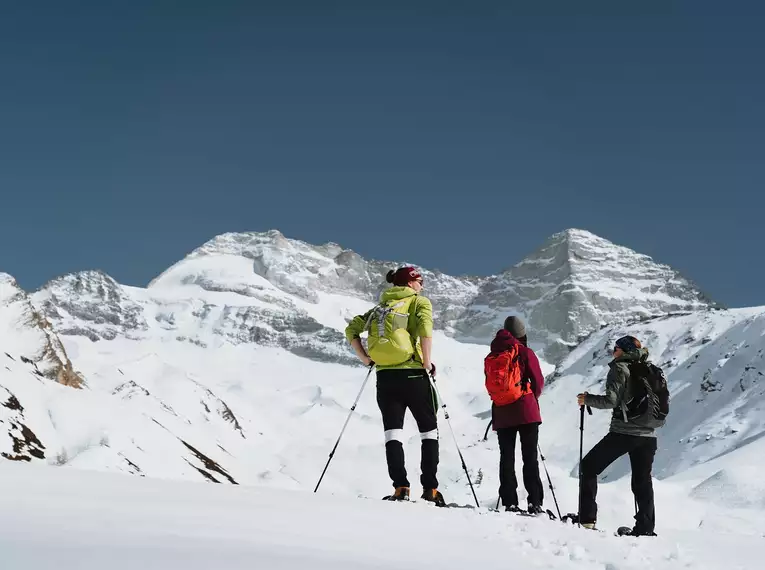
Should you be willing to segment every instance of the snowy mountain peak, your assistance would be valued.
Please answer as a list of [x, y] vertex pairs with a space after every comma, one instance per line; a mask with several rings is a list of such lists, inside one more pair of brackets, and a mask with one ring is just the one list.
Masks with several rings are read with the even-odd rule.
[[650, 257], [613, 243], [586, 230], [569, 229], [553, 235], [538, 249], [512, 268], [481, 283], [480, 292], [456, 327], [460, 335], [468, 339], [483, 340], [501, 325], [503, 316], [511, 312], [526, 316], [533, 334], [532, 342], [537, 342], [549, 360], [557, 362], [585, 337], [605, 325], [629, 322], [666, 314], [704, 309], [716, 305], [693, 284], [668, 266], [656, 263]]
[[299, 240], [287, 238], [276, 229], [265, 232], [227, 233], [215, 237], [201, 246], [150, 283], [149, 288], [161, 286], [167, 283], [167, 276], [172, 273], [177, 280], [180, 273], [186, 272], [183, 282], [194, 281], [200, 266], [198, 259], [229, 256], [247, 259], [252, 273], [265, 279], [283, 291], [312, 303], [318, 303], [318, 292], [339, 293], [370, 300], [376, 297], [388, 266], [377, 262], [368, 262], [357, 254], [334, 243], [328, 243], [316, 246]]
[[544, 266], [546, 262], [556, 267], [565, 265], [571, 271], [581, 270], [583, 264], [598, 263], [605, 261], [613, 262], [619, 265], [628, 266], [634, 265], [637, 260], [652, 262], [650, 257], [623, 246], [618, 245], [589, 231], [572, 228], [552, 235], [535, 251], [510, 270], [522, 265]]
[[146, 330], [147, 324], [143, 316], [141, 307], [125, 293], [125, 289], [111, 277], [100, 271], [84, 271], [65, 275], [50, 282], [34, 294], [34, 301], [44, 314], [55, 322], [60, 333], [65, 334], [79, 334], [87, 337], [94, 341], [101, 339], [110, 340], [137, 330]]
[[262, 255], [264, 250], [281, 250], [284, 254], [303, 255], [319, 254], [333, 257], [345, 250], [333, 242], [322, 245], [313, 245], [303, 241], [287, 237], [275, 228], [264, 232], [229, 232], [216, 236], [193, 251], [187, 258], [192, 258], [205, 255], [237, 255], [252, 258]]

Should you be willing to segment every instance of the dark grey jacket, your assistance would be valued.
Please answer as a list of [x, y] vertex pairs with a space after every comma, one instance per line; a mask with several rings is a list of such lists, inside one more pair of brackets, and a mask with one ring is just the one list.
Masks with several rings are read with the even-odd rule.
[[630, 374], [629, 362], [648, 359], [648, 350], [643, 348], [622, 355], [609, 363], [610, 370], [607, 377], [604, 395], [587, 395], [585, 399], [586, 405], [600, 409], [613, 409], [613, 413], [610, 428], [610, 432], [628, 435], [648, 437], [656, 437], [654, 429], [639, 426], [627, 421], [624, 403], [630, 399], [627, 390], [627, 383]]

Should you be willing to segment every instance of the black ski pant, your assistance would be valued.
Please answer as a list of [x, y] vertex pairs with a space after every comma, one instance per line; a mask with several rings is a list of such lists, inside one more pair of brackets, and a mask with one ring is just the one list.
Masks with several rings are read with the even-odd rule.
[[634, 436], [610, 432], [598, 443], [590, 451], [582, 460], [581, 469], [580, 498], [581, 504], [580, 523], [595, 523], [597, 519], [597, 477], [618, 458], [628, 453], [630, 459], [632, 474], [631, 486], [637, 504], [636, 529], [644, 533], [654, 533], [655, 521], [655, 509], [652, 482], [652, 466], [657, 447], [657, 441], [655, 437]]
[[424, 489], [435, 489], [439, 486], [436, 475], [439, 458], [439, 447], [436, 412], [437, 408], [436, 399], [425, 369], [394, 369], [377, 371], [377, 400], [382, 416], [385, 433], [387, 466], [394, 487], [410, 487], [405, 466], [405, 459], [403, 445], [403, 432], [405, 412], [409, 408], [417, 424], [421, 439], [421, 483]]
[[537, 452], [538, 446], [539, 424], [534, 423], [505, 428], [497, 428], [500, 452], [500, 488], [499, 492], [502, 502], [506, 506], [517, 506], [519, 502], [517, 491], [518, 484], [515, 471], [515, 451], [516, 435], [520, 436], [523, 467], [523, 479], [529, 506], [543, 506], [543, 485], [539, 473], [538, 456]]

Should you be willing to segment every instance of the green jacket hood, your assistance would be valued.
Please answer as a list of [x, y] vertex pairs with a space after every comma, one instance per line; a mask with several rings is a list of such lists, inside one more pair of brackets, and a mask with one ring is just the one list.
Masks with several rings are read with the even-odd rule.
[[387, 302], [392, 300], [396, 300], [403, 299], [410, 297], [417, 294], [412, 288], [405, 286], [394, 286], [382, 292], [380, 299], [381, 302]]

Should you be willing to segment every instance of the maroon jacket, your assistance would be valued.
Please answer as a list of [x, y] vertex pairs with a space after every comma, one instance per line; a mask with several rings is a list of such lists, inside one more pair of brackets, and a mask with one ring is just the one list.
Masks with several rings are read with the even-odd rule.
[[527, 394], [511, 404], [503, 406], [496, 406], [492, 404], [492, 412], [493, 430], [528, 424], [542, 422], [538, 399], [542, 392], [544, 385], [544, 378], [542, 374], [538, 359], [534, 352], [512, 336], [509, 332], [503, 329], [498, 332], [490, 347], [492, 353], [496, 353], [507, 350], [516, 343], [520, 345], [520, 358], [523, 368], [522, 379], [530, 379], [533, 394]]

